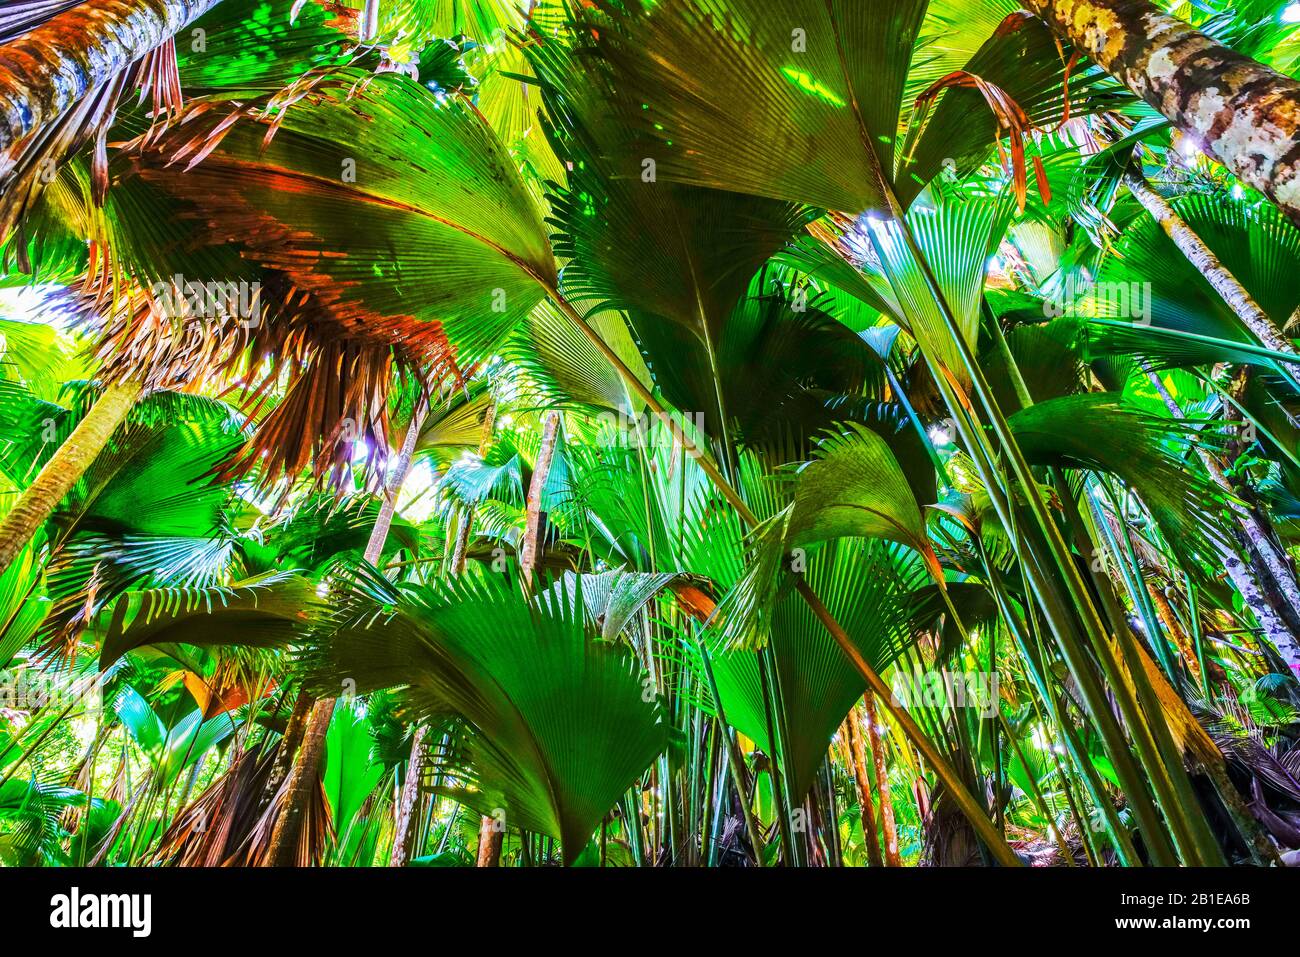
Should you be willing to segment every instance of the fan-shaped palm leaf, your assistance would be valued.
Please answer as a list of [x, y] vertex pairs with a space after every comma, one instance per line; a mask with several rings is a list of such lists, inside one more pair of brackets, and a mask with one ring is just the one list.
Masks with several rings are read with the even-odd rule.
[[644, 697], [634, 661], [627, 652], [591, 636], [580, 604], [543, 596], [533, 603], [524, 602], [506, 581], [466, 580], [397, 591], [377, 580], [357, 581], [350, 604], [339, 616], [337, 629], [314, 645], [304, 661], [316, 687], [335, 689], [341, 680], [355, 681], [358, 692], [403, 685], [400, 695], [419, 715], [457, 714], [474, 730], [460, 756], [469, 766], [458, 769], [469, 783], [455, 795], [485, 815], [504, 814], [506, 822], [561, 839], [567, 863], [575, 859], [601, 818], [663, 748], [667, 736], [653, 699]]

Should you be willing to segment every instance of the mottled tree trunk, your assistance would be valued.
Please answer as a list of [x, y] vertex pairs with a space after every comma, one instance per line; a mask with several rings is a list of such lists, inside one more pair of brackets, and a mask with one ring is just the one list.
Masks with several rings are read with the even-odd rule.
[[85, 2], [64, 11], [0, 47], [0, 155], [8, 151], [14, 144], [68, 112], [75, 104], [217, 4], [220, 0], [97, 0]]
[[122, 382], [109, 385], [65, 441], [53, 455], [0, 523], [0, 573], [7, 569], [14, 559], [94, 461], [141, 394], [142, 386], [137, 382]]
[[[324, 754], [326, 734], [333, 715], [336, 698], [326, 698], [315, 702], [309, 715], [301, 746], [287, 783], [281, 811], [272, 834], [267, 862], [272, 866], [291, 866], [298, 858], [297, 847], [303, 821], [312, 789], [316, 784]], [[407, 475], [427, 410], [427, 405], [419, 405], [412, 419], [385, 489], [384, 499], [365, 551], [365, 560], [374, 566], [378, 564], [392, 521], [399, 492]]]
[[421, 724], [416, 730], [412, 742], [405, 779], [395, 822], [395, 836], [390, 858], [390, 866], [398, 867], [405, 866], [411, 858], [411, 847], [410, 836], [416, 810], [419, 806], [420, 785], [424, 764], [424, 742], [427, 726]]
[[557, 439], [560, 417], [559, 412], [549, 412], [545, 420], [538, 454], [533, 470], [526, 499], [526, 528], [519, 552], [521, 575], [525, 583], [531, 582], [533, 570], [536, 564], [541, 520], [541, 497], [549, 473]]
[[1130, 170], [1124, 179], [1130, 192], [1156, 221], [1162, 230], [1260, 342], [1268, 348], [1278, 351], [1296, 353], [1294, 344], [1258, 304], [1245, 288], [1165, 199], [1155, 192], [1137, 170]]
[[[1280, 601], [1288, 601], [1297, 594], [1295, 577], [1274, 547], [1271, 534], [1252, 511], [1237, 500], [1236, 493], [1222, 468], [1205, 449], [1197, 447], [1198, 454], [1215, 485], [1229, 496], [1229, 506], [1239, 526], [1234, 530], [1240, 547], [1250, 560], [1248, 565], [1229, 548], [1223, 548], [1221, 555], [1227, 573], [1270, 642], [1293, 673], [1300, 679], [1300, 643], [1287, 623], [1285, 614], [1271, 602], [1267, 593], [1271, 584], [1278, 587]], [[1144, 371], [1172, 416], [1181, 420], [1184, 414], [1157, 374], [1144, 364]]]
[[1294, 222], [1300, 223], [1300, 84], [1221, 44], [1166, 13], [1147, 0], [1026, 0], [1026, 7], [1177, 126], [1242, 179], [1271, 197]]
[[856, 704], [844, 722], [844, 728], [850, 762], [859, 798], [862, 829], [870, 866], [881, 867], [883, 863], [877, 831], [876, 821], [870, 789], [870, 777], [866, 766], [865, 751], [861, 736], [862, 716], [860, 708]]

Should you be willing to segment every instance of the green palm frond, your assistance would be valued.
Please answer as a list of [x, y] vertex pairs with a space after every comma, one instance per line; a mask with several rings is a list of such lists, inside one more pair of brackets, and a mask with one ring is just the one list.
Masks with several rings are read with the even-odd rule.
[[320, 615], [320, 598], [313, 582], [289, 572], [263, 574], [234, 584], [201, 588], [160, 588], [129, 592], [117, 601], [107, 626], [100, 657], [101, 667], [106, 668], [129, 651], [148, 645], [155, 646], [177, 643], [207, 647], [230, 645], [248, 647], [285, 647]]
[[752, 556], [744, 575], [719, 608], [720, 623], [730, 644], [751, 645], [764, 642], [772, 604], [791, 572], [800, 573], [813, 546], [844, 538], [872, 538], [901, 543], [917, 552], [934, 575], [941, 575], [936, 558], [927, 538], [925, 520], [903, 472], [885, 440], [864, 426], [850, 422], [842, 433], [828, 435], [816, 451], [814, 460], [802, 466], [790, 479], [789, 503], [753, 530]]
[[726, 189], [853, 213], [885, 205], [881, 187], [892, 169], [903, 86], [926, 6], [924, 0], [727, 0], [686, 0], [671, 4], [600, 2], [599, 7], [611, 18], [593, 17], [600, 53], [613, 64], [624, 86], [616, 105], [631, 117], [643, 112], [648, 156], [654, 158], [663, 177], [695, 185]]
[[352, 680], [359, 693], [395, 686], [415, 715], [458, 714], [474, 732], [444, 769], [466, 782], [449, 793], [481, 813], [561, 840], [566, 862], [574, 861], [601, 818], [663, 748], [667, 737], [654, 696], [645, 697], [634, 658], [617, 646], [594, 637], [586, 623], [581, 600], [573, 603], [544, 595], [526, 603], [506, 579], [470, 577], [423, 587], [393, 588], [378, 580], [355, 581], [351, 600], [338, 616], [335, 629], [312, 644], [302, 662], [311, 683], [320, 689], [337, 688], [339, 681]]
[[[772, 612], [769, 638], [788, 725], [787, 754], [792, 770], [792, 797], [798, 801], [807, 792], [837, 728], [867, 686], [838, 648], [826, 638], [823, 627], [804, 602], [793, 593], [778, 600]], [[842, 538], [811, 556], [805, 576], [873, 668], [883, 672], [910, 644], [907, 595], [927, 579], [926, 571], [916, 556], [887, 542]], [[767, 731], [757, 653], [748, 649], [715, 651], [711, 659], [727, 720], [770, 754], [776, 753]]]
[[1026, 457], [1031, 463], [1100, 471], [1117, 476], [1141, 497], [1166, 539], [1187, 560], [1188, 568], [1215, 567], [1228, 540], [1220, 514], [1226, 502], [1204, 474], [1193, 470], [1170, 450], [1169, 443], [1184, 446], [1189, 437], [1184, 426], [1143, 413], [1113, 393], [1094, 393], [1053, 399], [1016, 412], [1008, 420]]

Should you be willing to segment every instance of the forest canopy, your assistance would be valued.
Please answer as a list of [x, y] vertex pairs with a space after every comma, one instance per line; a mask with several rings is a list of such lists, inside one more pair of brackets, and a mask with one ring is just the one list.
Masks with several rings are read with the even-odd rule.
[[17, 0], [0, 9], [0, 866], [786, 867], [1300, 865], [1300, 155], [1300, 4], [1271, 0], [344, 0]]

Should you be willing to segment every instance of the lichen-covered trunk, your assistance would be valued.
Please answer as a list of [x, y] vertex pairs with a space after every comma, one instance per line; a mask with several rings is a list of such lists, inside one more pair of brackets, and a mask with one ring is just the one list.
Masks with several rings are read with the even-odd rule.
[[1026, 7], [1177, 126], [1247, 183], [1269, 195], [1292, 220], [1300, 225], [1300, 84], [1197, 31], [1184, 22], [1163, 12], [1148, 0], [1025, 0]]
[[7, 569], [14, 559], [93, 462], [140, 396], [142, 388], [137, 381], [110, 384], [73, 431], [46, 464], [0, 523], [0, 573]]
[[[325, 749], [326, 734], [334, 712], [335, 697], [317, 700], [312, 707], [303, 736], [302, 745], [287, 782], [280, 813], [272, 833], [267, 859], [271, 866], [291, 866], [299, 859], [298, 848], [303, 821], [312, 789], [316, 784]], [[373, 565], [378, 564], [393, 519], [397, 498], [408, 473], [421, 428], [428, 410], [427, 406], [418, 406], [409, 427], [385, 489], [384, 498], [364, 554], [366, 561]]]
[[416, 810], [419, 806], [420, 782], [424, 767], [424, 741], [427, 725], [419, 725], [412, 740], [406, 775], [397, 811], [394, 841], [390, 856], [390, 866], [401, 867], [409, 863], [412, 848], [410, 838]]
[[221, 0], [94, 0], [67, 9], [0, 47], [0, 155], [8, 151], [14, 144], [68, 112], [76, 103], [216, 5]]
[[310, 710], [297, 758], [285, 786], [279, 815], [274, 826], [265, 862], [274, 867], [294, 867], [299, 861], [310, 858], [299, 846], [312, 788], [316, 786], [317, 774], [324, 756], [328, 728], [333, 714], [336, 698], [318, 699]]
[[1209, 283], [1255, 337], [1265, 346], [1276, 351], [1295, 353], [1296, 349], [1290, 339], [1267, 314], [1238, 280], [1164, 198], [1154, 191], [1137, 170], [1131, 170], [1124, 179], [1130, 192], [1147, 211], [1184, 256]]

